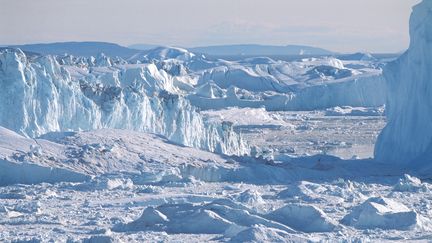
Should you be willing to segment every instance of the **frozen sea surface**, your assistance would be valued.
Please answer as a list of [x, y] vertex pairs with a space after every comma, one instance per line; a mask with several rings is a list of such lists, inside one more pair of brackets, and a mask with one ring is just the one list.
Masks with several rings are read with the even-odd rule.
[[[209, 241], [220, 242], [299, 242], [336, 241], [426, 240], [431, 238], [431, 184], [412, 175], [405, 175], [402, 170], [370, 160], [344, 160], [328, 155], [319, 155], [297, 156], [287, 153], [275, 153], [274, 160], [220, 155], [174, 144], [161, 136], [130, 131], [109, 129], [75, 133], [52, 133], [35, 140], [26, 138], [6, 129], [2, 129], [1, 135], [4, 139], [0, 146], [0, 165], [2, 176], [0, 191], [0, 238], [5, 241], [76, 242], [91, 240], [118, 242], [176, 242], [180, 241], [195, 242]], [[372, 122], [368, 116], [345, 122], [354, 130], [361, 129], [360, 121], [383, 125], [382, 117]], [[352, 138], [352, 133], [338, 134], [339, 129], [326, 129], [328, 137], [347, 141]], [[319, 142], [322, 138], [321, 133], [299, 133], [295, 135], [299, 141], [311, 138]], [[323, 113], [310, 115], [316, 120], [337, 119], [333, 117], [326, 118]], [[276, 121], [296, 125], [290, 118], [290, 114], [283, 113], [285, 119]], [[248, 136], [261, 137], [254, 127]], [[267, 138], [266, 131], [277, 132], [271, 129], [261, 128]], [[269, 113], [264, 119], [280, 114]], [[319, 123], [314, 129], [320, 129]]]
[[378, 135], [387, 122], [383, 115], [382, 108], [343, 107], [336, 107], [321, 111], [305, 111], [291, 112], [287, 111], [269, 112], [264, 109], [240, 108], [233, 108], [222, 110], [212, 110], [204, 112], [206, 116], [219, 121], [232, 121], [235, 125], [235, 130], [239, 131], [248, 142], [252, 145], [260, 148], [262, 153], [274, 156], [288, 155], [289, 156], [307, 156], [319, 154], [324, 154], [333, 155], [345, 159], [362, 159], [373, 158], [374, 148]]

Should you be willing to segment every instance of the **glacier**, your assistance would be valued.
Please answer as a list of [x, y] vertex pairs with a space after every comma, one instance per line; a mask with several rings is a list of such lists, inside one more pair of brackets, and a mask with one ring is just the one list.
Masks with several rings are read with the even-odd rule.
[[220, 153], [240, 155], [248, 153], [248, 147], [239, 134], [235, 133], [229, 123], [218, 124], [207, 122], [191, 104], [178, 93], [174, 83], [174, 78], [163, 70], [159, 70], [154, 64], [129, 64], [120, 58], [111, 58], [102, 54], [96, 57], [86, 58], [69, 56], [53, 56], [27, 55], [19, 49], [5, 49], [0, 52], [0, 77], [2, 88], [0, 95], [1, 110], [0, 115], [0, 125], [24, 135], [31, 137], [36, 137], [54, 131], [68, 131], [91, 130], [105, 128], [127, 129], [160, 134], [177, 143]]
[[413, 12], [410, 21], [410, 32], [411, 40], [409, 48], [404, 54], [395, 61], [387, 65], [384, 72], [388, 87], [388, 96], [386, 104], [386, 111], [388, 123], [380, 135], [375, 148], [375, 158], [379, 161], [412, 167], [422, 167], [430, 165], [432, 158], [432, 116], [430, 113], [432, 102], [432, 60], [431, 56], [432, 50], [432, 0], [424, 0], [413, 8]]

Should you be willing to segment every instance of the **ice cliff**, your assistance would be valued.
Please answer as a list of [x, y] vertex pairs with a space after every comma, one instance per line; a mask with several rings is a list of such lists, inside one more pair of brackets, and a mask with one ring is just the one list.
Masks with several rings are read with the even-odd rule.
[[51, 56], [27, 55], [18, 49], [5, 49], [0, 52], [0, 125], [30, 137], [35, 137], [52, 131], [87, 130], [106, 128], [115, 128], [149, 132], [163, 135], [174, 142], [211, 151], [240, 155], [248, 152], [248, 148], [229, 123], [217, 124], [206, 121], [187, 100], [177, 93], [177, 89], [173, 84], [173, 77], [158, 68], [153, 64], [126, 64], [120, 60], [114, 60], [102, 55], [97, 58], [83, 58]]
[[409, 49], [397, 60], [387, 65], [384, 72], [388, 87], [388, 95], [386, 109], [388, 121], [387, 125], [380, 135], [375, 150], [375, 156], [378, 161], [393, 163], [412, 166], [423, 166], [432, 163], [432, 51], [432, 0], [423, 0], [420, 4], [416, 5], [413, 9], [410, 21], [410, 31], [411, 41]]

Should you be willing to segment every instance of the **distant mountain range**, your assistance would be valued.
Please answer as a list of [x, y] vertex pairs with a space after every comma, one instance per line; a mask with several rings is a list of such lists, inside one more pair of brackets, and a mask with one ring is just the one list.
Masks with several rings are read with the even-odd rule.
[[[192, 52], [199, 53], [216, 56], [238, 56], [242, 55], [247, 56], [263, 56], [304, 55], [331, 55], [336, 53], [334, 52], [320, 48], [313, 47], [309, 46], [297, 45], [277, 46], [269, 45], [247, 44], [241, 44], [237, 45], [229, 45], [209, 46], [199, 47], [185, 48]], [[158, 47], [157, 45], [138, 44], [129, 46], [130, 48], [142, 50], [147, 50]]]
[[[148, 50], [160, 47], [157, 45], [137, 44], [126, 47], [114, 43], [98, 42], [62, 42], [60, 43], [36, 44], [19, 45], [7, 46], [10, 47], [19, 48], [24, 51], [45, 54], [63, 55], [65, 53], [77, 56], [83, 56], [87, 57], [92, 56], [96, 56], [102, 52], [109, 56], [118, 56], [126, 59], [144, 50]], [[323, 49], [314, 47], [297, 45], [278, 46], [264, 45], [246, 44], [244, 45], [227, 45], [187, 48], [189, 51], [199, 53], [215, 56], [273, 56], [296, 55], [331, 55], [336, 53]]]
[[133, 45], [129, 45], [128, 48], [140, 50], [149, 50], [157, 48], [163, 46], [163, 45], [146, 44], [135, 44]]
[[124, 58], [127, 58], [141, 51], [138, 50], [118, 45], [118, 44], [102, 42], [62, 42], [60, 43], [37, 44], [19, 45], [9, 46], [7, 47], [19, 48], [24, 51], [38, 53], [43, 54], [62, 55], [66, 53], [76, 56], [82, 56], [87, 57], [92, 56], [96, 56], [100, 53], [103, 53], [109, 56], [116, 56]]
[[189, 48], [189, 50], [193, 52], [200, 53], [217, 56], [232, 56], [236, 55], [253, 56], [263, 56], [267, 55], [271, 56], [296, 55], [330, 55], [336, 53], [324, 49], [308, 46], [295, 45], [279, 46], [263, 45], [249, 44], [245, 45], [229, 45], [213, 46], [201, 47]]

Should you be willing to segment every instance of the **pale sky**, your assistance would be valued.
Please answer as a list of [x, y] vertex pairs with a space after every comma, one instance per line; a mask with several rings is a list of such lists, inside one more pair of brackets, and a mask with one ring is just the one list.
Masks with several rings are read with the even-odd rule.
[[375, 52], [398, 52], [407, 48], [409, 43], [408, 24], [411, 7], [421, 0], [157, 0], [153, 1], [143, 0], [0, 0], [0, 44], [19, 44], [70, 41], [104, 41], [127, 45], [141, 43], [180, 46], [186, 47], [228, 44], [263, 44], [280, 45], [295, 44], [310, 45], [340, 52], [368, 51]]

